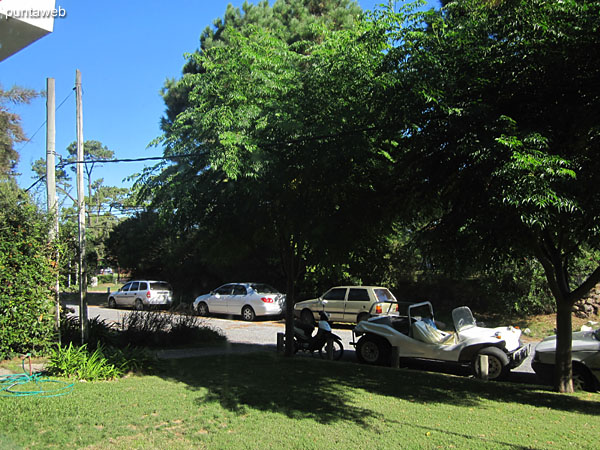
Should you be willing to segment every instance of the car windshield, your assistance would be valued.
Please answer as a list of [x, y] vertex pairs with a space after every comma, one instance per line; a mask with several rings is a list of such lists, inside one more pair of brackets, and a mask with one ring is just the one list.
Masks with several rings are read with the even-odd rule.
[[452, 312], [452, 316], [455, 328], [457, 332], [459, 332], [464, 329], [470, 328], [476, 326], [475, 320], [470, 309], [465, 306], [454, 309]]
[[167, 290], [171, 291], [172, 290], [170, 284], [166, 282], [151, 282], [150, 285], [150, 289], [153, 290]]
[[271, 286], [267, 284], [261, 283], [253, 283], [250, 285], [252, 289], [258, 293], [271, 294], [277, 294], [280, 292]]
[[378, 288], [374, 290], [377, 300], [381, 302], [386, 301], [395, 301], [396, 299], [388, 289], [384, 288]]
[[600, 328], [596, 330], [595, 329], [594, 335], [597, 340], [600, 340]]

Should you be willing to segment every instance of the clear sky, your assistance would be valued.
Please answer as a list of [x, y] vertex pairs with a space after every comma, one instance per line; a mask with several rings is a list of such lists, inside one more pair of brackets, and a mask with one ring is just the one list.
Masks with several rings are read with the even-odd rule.
[[[165, 108], [159, 92], [166, 78], [179, 78], [185, 61], [184, 53], [198, 49], [200, 33], [217, 18], [223, 16], [228, 2], [239, 7], [244, 0], [174, 0], [169, 2], [153, 0], [104, 1], [82, 0], [56, 0], [56, 6], [66, 10], [66, 17], [56, 19], [53, 32], [0, 63], [0, 83], [5, 90], [16, 85], [45, 91], [47, 77], [55, 78], [56, 88], [56, 152], [66, 157], [66, 147], [76, 139], [75, 100], [74, 89], [76, 68], [82, 72], [84, 140], [98, 140], [114, 151], [117, 158], [136, 158], [162, 155], [161, 148], [148, 148], [148, 144], [160, 135], [159, 122]], [[18, 181], [21, 187], [28, 188], [35, 180], [30, 168], [34, 161], [45, 156], [45, 98], [38, 98], [29, 105], [16, 107], [14, 111], [21, 115], [23, 127], [30, 141], [16, 146], [20, 156]], [[154, 162], [105, 164], [94, 170], [94, 177], [102, 177], [106, 186], [131, 186], [124, 179]], [[360, 7], [370, 10], [385, 0], [359, 0]], [[437, 6], [437, 0], [428, 2]]]

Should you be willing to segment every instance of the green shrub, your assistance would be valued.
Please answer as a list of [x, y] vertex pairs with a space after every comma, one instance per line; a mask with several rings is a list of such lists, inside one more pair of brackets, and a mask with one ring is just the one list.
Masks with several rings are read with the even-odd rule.
[[109, 283], [113, 283], [114, 278], [114, 274], [106, 274], [102, 275], [98, 275], [98, 283], [103, 284]]
[[136, 346], [160, 347], [189, 345], [196, 343], [222, 341], [225, 337], [221, 331], [205, 325], [201, 319], [196, 316], [187, 315], [165, 314], [153, 312], [134, 311], [122, 318], [119, 335], [120, 341]]
[[104, 348], [104, 353], [108, 360], [117, 367], [122, 373], [137, 372], [142, 372], [153, 369], [157, 362], [157, 357], [146, 349], [128, 345], [123, 348], [111, 347]]
[[188, 345], [193, 343], [212, 342], [225, 340], [225, 337], [221, 330], [212, 327], [205, 324], [202, 319], [196, 316], [186, 315], [174, 315], [171, 325], [170, 336], [171, 345], [177, 346]]
[[54, 323], [54, 298], [51, 288], [55, 283], [56, 270], [53, 256], [56, 252], [56, 248], [48, 244], [49, 220], [31, 202], [28, 196], [7, 182], [0, 182], [0, 359], [5, 359], [17, 354], [31, 353], [40, 354], [48, 350], [55, 338]]
[[[118, 332], [115, 328], [114, 324], [108, 322], [104, 319], [100, 319], [100, 317], [95, 317], [88, 320], [88, 340], [87, 344], [89, 349], [95, 349], [98, 345], [111, 346], [118, 345], [119, 341]], [[71, 343], [77, 345], [81, 343], [80, 321], [78, 316], [71, 315], [61, 317], [61, 328], [60, 328], [62, 344], [64, 345]]]
[[93, 352], [89, 352], [86, 345], [78, 347], [71, 343], [67, 346], [57, 346], [51, 351], [49, 360], [44, 369], [51, 375], [67, 377], [90, 381], [112, 379], [120, 376], [124, 373], [120, 368], [113, 364], [105, 357], [102, 345], [99, 345]]
[[[89, 351], [100, 349], [106, 360], [116, 367], [120, 373], [137, 372], [152, 368], [156, 361], [155, 357], [144, 348], [136, 347], [126, 343], [126, 338], [121, 336], [115, 325], [97, 317], [88, 320], [88, 342], [85, 347]], [[78, 316], [64, 316], [61, 321], [61, 333], [63, 348], [68, 345], [72, 348], [78, 348], [81, 341], [80, 322]], [[75, 358], [76, 350], [65, 351], [62, 360], [66, 360], [70, 356]]]

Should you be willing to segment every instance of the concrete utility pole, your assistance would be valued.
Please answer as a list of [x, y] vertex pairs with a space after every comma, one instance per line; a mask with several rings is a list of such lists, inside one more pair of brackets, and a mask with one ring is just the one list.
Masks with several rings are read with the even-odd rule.
[[83, 176], [84, 166], [84, 153], [83, 130], [81, 73], [77, 68], [76, 73], [76, 107], [77, 129], [77, 177], [79, 241], [79, 269], [80, 321], [81, 341], [84, 345], [88, 339], [88, 322], [87, 299], [87, 266], [85, 256], [85, 204]]
[[[49, 232], [49, 242], [54, 242], [58, 237], [59, 224], [58, 209], [58, 203], [56, 195], [55, 164], [55, 80], [52, 78], [47, 78], [47, 109], [46, 159], [47, 211], [53, 218], [54, 225]], [[59, 273], [59, 253], [57, 248], [55, 255], [56, 274], [55, 293], [55, 317], [56, 321], [55, 326], [58, 333], [58, 343], [61, 344], [60, 327], [60, 296]]]

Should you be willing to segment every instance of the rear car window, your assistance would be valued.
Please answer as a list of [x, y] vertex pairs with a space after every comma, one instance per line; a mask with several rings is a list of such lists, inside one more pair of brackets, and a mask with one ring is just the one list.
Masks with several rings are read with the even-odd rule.
[[254, 283], [250, 285], [257, 293], [273, 294], [277, 294], [280, 292], [271, 286], [267, 284], [261, 283]]
[[382, 288], [377, 288], [379, 289], [374, 289], [374, 292], [379, 302], [380, 301], [393, 301], [397, 300], [395, 298], [388, 289]]
[[367, 302], [370, 301], [369, 295], [367, 289], [357, 288], [351, 288], [348, 295], [348, 301], [363, 301]]
[[153, 290], [161, 291], [163, 290], [167, 290], [171, 291], [172, 289], [169, 283], [165, 282], [151, 282], [150, 285], [150, 289]]

